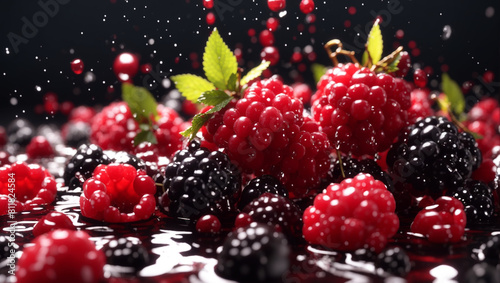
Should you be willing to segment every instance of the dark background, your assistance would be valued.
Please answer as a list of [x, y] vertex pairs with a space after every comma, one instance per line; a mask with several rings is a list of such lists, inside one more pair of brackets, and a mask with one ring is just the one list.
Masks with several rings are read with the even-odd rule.
[[[33, 17], [43, 11], [38, 1], [3, 0], [0, 10], [0, 124], [5, 125], [17, 116], [43, 121], [59, 118], [34, 113], [35, 106], [43, 102], [42, 96], [49, 91], [55, 92], [61, 101], [72, 101], [76, 104], [105, 104], [119, 98], [119, 84], [111, 69], [112, 63], [117, 54], [124, 51], [134, 52], [141, 57], [141, 64], [150, 63], [154, 73], [137, 75], [134, 83], [148, 87], [159, 98], [171, 90], [156, 82], [173, 74], [188, 72], [202, 74], [201, 68], [193, 69], [193, 61], [200, 63], [206, 40], [213, 27], [207, 25], [205, 21], [207, 10], [202, 7], [202, 0], [156, 0], [152, 1], [98, 0], [79, 1], [75, 0], [41, 0], [42, 3], [58, 3], [59, 10], [43, 24], [28, 42], [20, 44], [16, 53], [9, 39], [9, 34], [23, 35], [23, 17], [33, 23]], [[500, 81], [500, 5], [498, 0], [470, 1], [441, 0], [437, 1], [380, 1], [316, 0], [316, 23], [310, 24], [299, 10], [299, 0], [287, 0], [287, 14], [280, 19], [281, 27], [275, 32], [276, 43], [281, 55], [280, 65], [270, 69], [281, 75], [288, 84], [296, 80], [304, 80], [314, 86], [308, 59], [303, 60], [305, 71], [299, 71], [299, 64], [289, 64], [294, 49], [302, 50], [310, 44], [317, 55], [317, 62], [326, 65], [330, 64], [322, 47], [328, 39], [339, 38], [349, 46], [359, 48], [356, 42], [364, 42], [365, 31], [378, 13], [383, 16], [382, 31], [385, 41], [384, 55], [390, 53], [395, 44], [401, 44], [409, 51], [408, 43], [413, 40], [421, 53], [412, 60], [420, 66], [432, 68], [430, 88], [439, 89], [441, 69], [449, 69], [450, 76], [460, 83], [471, 80], [480, 86], [483, 73], [493, 71], [495, 82]], [[218, 9], [212, 9], [217, 18], [215, 25], [231, 49], [241, 45], [243, 52], [243, 68], [258, 62], [262, 47], [247, 35], [251, 27], [258, 33], [265, 28], [265, 20], [270, 16], [279, 16], [268, 9], [266, 0], [216, 0]], [[70, 61], [79, 57], [85, 64], [84, 74], [76, 75], [70, 70]], [[497, 83], [481, 85], [487, 91], [497, 95]], [[448, 24], [452, 35], [444, 36], [443, 28]], [[403, 38], [397, 39], [395, 35], [397, 30], [405, 31]], [[352, 16], [347, 9], [353, 5], [357, 12]], [[84, 80], [88, 71], [95, 77], [89, 81]], [[314, 26], [317, 30], [311, 34], [309, 26]], [[392, 12], [388, 5], [398, 6]], [[486, 10], [495, 12], [487, 17]], [[197, 61], [192, 53], [199, 55]], [[116, 91], [110, 91], [112, 85]]]

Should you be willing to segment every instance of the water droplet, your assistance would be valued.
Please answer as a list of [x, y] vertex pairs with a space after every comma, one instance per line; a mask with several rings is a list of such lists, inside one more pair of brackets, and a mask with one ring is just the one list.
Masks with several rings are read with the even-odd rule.
[[84, 81], [87, 83], [89, 83], [95, 81], [96, 77], [95, 77], [94, 73], [90, 72], [86, 72], [84, 77]]
[[40, 92], [42, 89], [40, 86], [36, 85], [35, 88], [36, 91]]
[[489, 18], [493, 17], [495, 13], [495, 11], [494, 7], [488, 7], [485, 12], [486, 17]]
[[443, 28], [443, 32], [442, 36], [443, 40], [446, 40], [450, 38], [452, 31], [451, 27], [449, 26], [451, 25], [445, 25]]

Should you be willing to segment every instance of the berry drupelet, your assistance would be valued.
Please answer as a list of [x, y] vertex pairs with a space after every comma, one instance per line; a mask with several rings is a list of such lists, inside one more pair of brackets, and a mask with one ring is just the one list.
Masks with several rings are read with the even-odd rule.
[[103, 151], [100, 147], [94, 144], [82, 144], [77, 150], [75, 154], [68, 162], [65, 167], [63, 178], [64, 178], [65, 185], [69, 187], [69, 190], [75, 190], [82, 187], [84, 181], [92, 176], [93, 171], [98, 165], [103, 164], [107, 164], [112, 163], [110, 159]]

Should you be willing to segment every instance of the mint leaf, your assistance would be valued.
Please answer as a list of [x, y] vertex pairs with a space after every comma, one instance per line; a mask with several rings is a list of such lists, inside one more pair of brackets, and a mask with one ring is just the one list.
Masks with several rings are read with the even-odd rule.
[[231, 75], [237, 73], [237, 60], [233, 53], [224, 42], [216, 28], [214, 29], [208, 40], [203, 57], [203, 67], [205, 74], [209, 81], [213, 83], [217, 88], [223, 90], [227, 89], [228, 82]]
[[223, 91], [219, 90], [211, 90], [213, 91], [208, 91], [203, 93], [198, 99], [197, 103], [202, 103], [206, 105], [216, 106], [225, 100], [231, 97]]
[[460, 87], [455, 81], [451, 79], [447, 73], [443, 73], [442, 78], [442, 91], [444, 92], [450, 103], [450, 107], [455, 114], [460, 114], [464, 111], [465, 107], [465, 99]]
[[240, 85], [244, 86], [245, 85], [254, 79], [255, 79], [261, 76], [262, 72], [267, 69], [270, 65], [270, 62], [268, 61], [263, 61], [256, 67], [255, 67], [252, 69], [241, 79], [240, 84]]
[[236, 91], [237, 85], [237, 74], [231, 74], [231, 75], [228, 81], [227, 85], [227, 89], [231, 91]]
[[136, 121], [141, 122], [145, 121], [150, 121], [151, 118], [156, 119], [158, 118], [157, 108], [157, 104], [156, 100], [148, 90], [142, 87], [137, 87], [129, 83], [124, 83], [122, 86], [122, 98], [128, 105]]
[[196, 102], [199, 96], [203, 93], [207, 91], [214, 90], [215, 86], [210, 82], [203, 78], [195, 75], [189, 74], [183, 74], [170, 77], [176, 85], [176, 87], [182, 94], [187, 99], [193, 102]]
[[199, 114], [195, 115], [192, 121], [192, 123], [190, 127], [181, 133], [184, 137], [188, 137], [191, 139], [193, 139], [204, 124], [212, 117], [214, 113], [219, 111], [225, 107], [233, 98], [228, 96], [228, 97], [222, 100], [211, 109], [204, 113]]
[[317, 63], [313, 63], [311, 67], [311, 71], [312, 71], [315, 82], [318, 83], [323, 75], [327, 72], [328, 68], [325, 66]]
[[[366, 49], [363, 55], [362, 60], [362, 64], [365, 66], [368, 62], [371, 65], [378, 63], [382, 57], [383, 49], [383, 41], [381, 32], [379, 24], [379, 20], [376, 20], [369, 34], [366, 45]], [[368, 60], [368, 54], [370, 57], [371, 61]]]
[[397, 57], [386, 67], [386, 72], [390, 73], [395, 72], [400, 68], [397, 67], [400, 61], [401, 57], [401, 53], [398, 53]]
[[153, 132], [149, 130], [143, 130], [137, 134], [134, 139], [134, 146], [138, 146], [140, 143], [145, 142], [149, 142], [153, 144], [157, 144], [157, 140]]

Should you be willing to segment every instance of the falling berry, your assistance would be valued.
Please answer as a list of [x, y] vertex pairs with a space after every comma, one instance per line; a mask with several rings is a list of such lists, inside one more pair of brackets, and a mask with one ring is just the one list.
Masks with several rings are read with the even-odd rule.
[[284, 0], [267, 0], [269, 9], [275, 12], [279, 12], [280, 11], [286, 7], [286, 1]]
[[422, 88], [426, 86], [427, 82], [427, 75], [425, 71], [421, 69], [417, 69], [414, 73], [414, 83], [417, 87]]
[[213, 0], [203, 0], [203, 6], [208, 9], [212, 9], [214, 5], [214, 4]]
[[82, 73], [84, 68], [84, 64], [82, 60], [81, 62], [81, 59], [75, 59], [69, 64], [71, 64], [71, 68], [74, 73], [77, 74], [77, 75]]
[[140, 66], [141, 73], [145, 74], [149, 73], [152, 69], [152, 68], [151, 64], [147, 63]]
[[274, 45], [275, 41], [275, 39], [273, 33], [268, 30], [263, 30], [259, 35], [259, 41], [262, 46], [265, 47]]
[[208, 25], [213, 25], [215, 22], [215, 17], [214, 13], [210, 12], [206, 15], [206, 21]]
[[315, 6], [314, 1], [312, 0], [302, 0], [300, 4], [300, 11], [301, 9], [302, 13], [307, 14], [311, 13], [314, 10]]
[[263, 49], [261, 53], [261, 59], [264, 60], [269, 61], [271, 65], [272, 66], [276, 65], [279, 61], [280, 57], [279, 52], [277, 48], [273, 46], [268, 46]]
[[266, 25], [268, 30], [272, 32], [276, 31], [279, 25], [279, 20], [277, 18], [271, 17], [267, 20]]
[[139, 67], [139, 60], [137, 56], [133, 54], [129, 53], [123, 53], [116, 57], [113, 65], [113, 69], [115, 74], [121, 82], [129, 82], [137, 74]]

